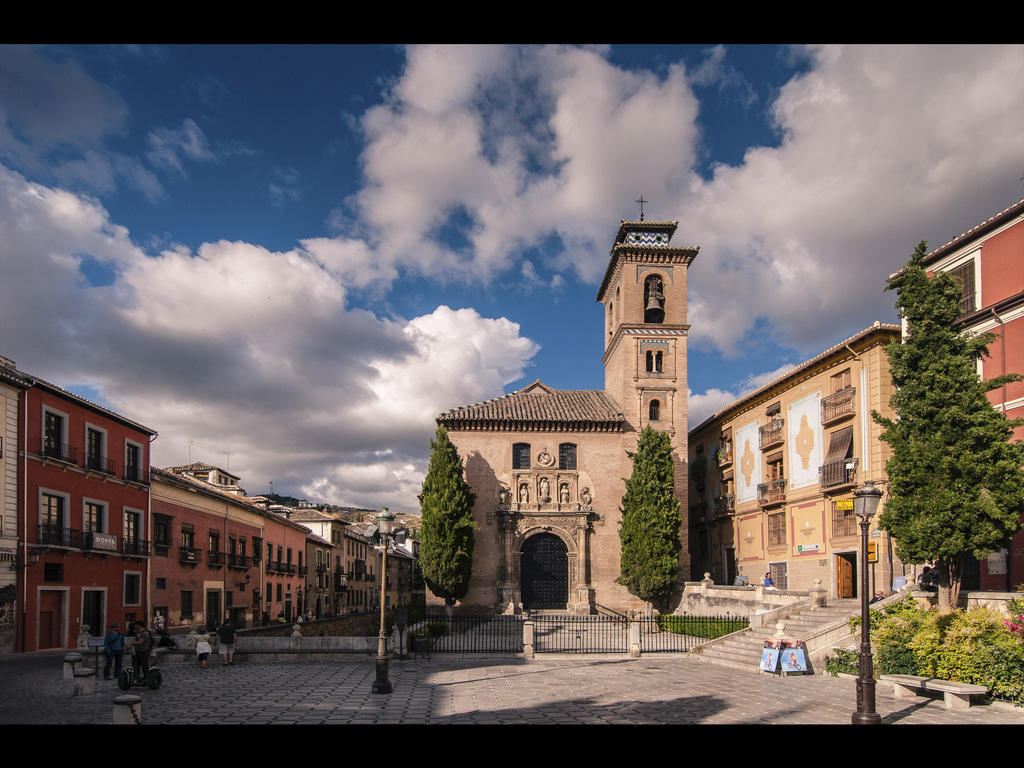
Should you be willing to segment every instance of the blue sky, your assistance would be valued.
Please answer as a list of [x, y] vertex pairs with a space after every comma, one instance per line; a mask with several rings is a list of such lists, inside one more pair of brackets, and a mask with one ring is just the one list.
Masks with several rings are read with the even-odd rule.
[[159, 467], [198, 459], [230, 466], [251, 494], [274, 489], [321, 501], [413, 511], [437, 412], [519, 388], [537, 377], [557, 388], [601, 388], [602, 312], [594, 297], [619, 220], [637, 216], [636, 198], [645, 196], [647, 219], [680, 220], [674, 244], [701, 246], [689, 283], [691, 425], [769, 378], [878, 320], [897, 319], [884, 282], [923, 238], [935, 247], [1024, 196], [1024, 48], [1017, 46], [706, 46], [0, 46], [0, 351], [24, 369], [93, 398], [160, 431], [152, 458]]

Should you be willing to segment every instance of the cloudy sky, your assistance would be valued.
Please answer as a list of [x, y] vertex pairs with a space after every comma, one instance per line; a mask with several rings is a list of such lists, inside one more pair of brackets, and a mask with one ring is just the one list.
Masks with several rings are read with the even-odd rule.
[[602, 388], [602, 311], [594, 298], [620, 218], [636, 218], [642, 193], [648, 219], [680, 221], [674, 244], [701, 246], [689, 283], [691, 425], [757, 385], [874, 322], [897, 320], [884, 282], [923, 238], [934, 248], [1024, 196], [1024, 47], [708, 46], [543, 47], [237, 46], [0, 47], [0, 352], [28, 371], [157, 429], [152, 462], [160, 467], [199, 459], [231, 468], [251, 494], [274, 491], [336, 503], [414, 512], [437, 412], [518, 389], [538, 377], [556, 388]]

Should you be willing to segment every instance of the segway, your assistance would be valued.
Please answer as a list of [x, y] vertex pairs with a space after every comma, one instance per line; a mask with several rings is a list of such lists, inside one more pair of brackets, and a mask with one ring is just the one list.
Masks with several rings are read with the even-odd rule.
[[118, 676], [117, 681], [118, 687], [124, 691], [128, 691], [132, 686], [147, 687], [152, 690], [156, 690], [162, 685], [162, 675], [158, 667], [152, 665], [146, 675], [140, 675], [139, 671], [136, 667], [133, 656], [131, 661], [123, 666]]

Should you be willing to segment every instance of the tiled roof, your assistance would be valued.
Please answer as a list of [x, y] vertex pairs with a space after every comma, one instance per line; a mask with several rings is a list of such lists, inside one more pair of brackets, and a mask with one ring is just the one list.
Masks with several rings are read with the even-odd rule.
[[526, 388], [494, 399], [453, 409], [441, 414], [437, 419], [438, 423], [455, 429], [517, 430], [536, 429], [556, 429], [570, 431], [621, 431], [626, 421], [619, 407], [605, 392], [598, 390], [554, 390], [538, 380]]

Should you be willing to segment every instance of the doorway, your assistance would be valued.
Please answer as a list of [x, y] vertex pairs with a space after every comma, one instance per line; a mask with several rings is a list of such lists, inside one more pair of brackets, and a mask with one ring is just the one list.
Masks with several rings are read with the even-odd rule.
[[856, 552], [836, 553], [836, 598], [841, 599], [857, 598], [856, 561], [857, 557]]
[[556, 534], [542, 533], [531, 537], [523, 544], [521, 559], [521, 579], [523, 607], [527, 610], [566, 610], [568, 601], [568, 552], [565, 544]]
[[91, 636], [101, 636], [105, 635], [104, 622], [104, 590], [97, 590], [83, 589], [82, 625], [87, 625]]
[[206, 623], [209, 628], [219, 625], [222, 619], [221, 606], [221, 592], [218, 590], [208, 590], [206, 594]]

